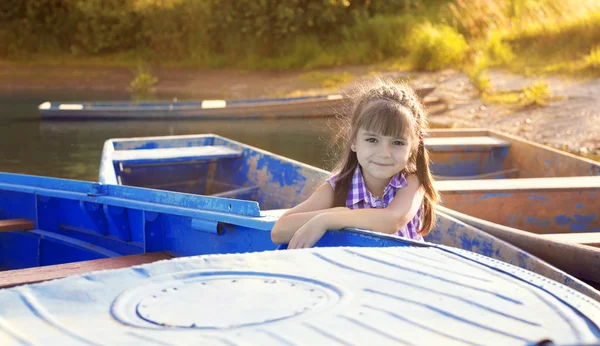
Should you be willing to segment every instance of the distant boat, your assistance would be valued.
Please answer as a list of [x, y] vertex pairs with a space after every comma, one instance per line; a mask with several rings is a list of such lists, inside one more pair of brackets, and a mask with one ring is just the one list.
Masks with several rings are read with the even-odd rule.
[[[290, 208], [304, 201], [328, 175], [327, 171], [292, 160], [245, 144], [212, 134], [198, 135], [113, 139], [105, 141], [100, 167], [99, 181], [105, 184], [136, 186], [159, 190], [175, 191], [207, 196], [221, 197], [258, 202], [261, 210], [268, 211]], [[545, 264], [536, 269], [539, 263], [528, 259], [530, 255], [472, 227], [467, 226], [441, 213], [438, 227], [425, 239], [431, 242], [460, 248], [482, 254], [535, 271], [541, 274], [546, 272]]]
[[[213, 100], [173, 102], [43, 102], [38, 108], [42, 120], [63, 119], [93, 119], [102, 120], [137, 119], [236, 119], [259, 118], [282, 118], [325, 117], [338, 115], [346, 100], [342, 95], [326, 95], [320, 96], [282, 98], [272, 98], [241, 100]], [[436, 87], [428, 86], [415, 89], [417, 93], [423, 99], [433, 91]], [[425, 104], [431, 101], [424, 100]]]

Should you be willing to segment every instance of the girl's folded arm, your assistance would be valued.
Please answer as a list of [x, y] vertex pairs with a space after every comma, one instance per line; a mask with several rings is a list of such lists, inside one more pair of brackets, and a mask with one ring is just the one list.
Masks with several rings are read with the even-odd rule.
[[293, 236], [295, 232], [307, 222], [317, 215], [327, 212], [331, 212], [350, 209], [342, 207], [336, 208], [332, 208], [333, 204], [334, 196], [333, 188], [328, 183], [324, 183], [305, 201], [284, 213], [275, 224], [271, 232], [271, 238], [274, 243], [278, 244], [287, 243]]
[[319, 218], [323, 218], [327, 229], [337, 229], [350, 227], [370, 230], [376, 232], [391, 234], [395, 233], [409, 222], [416, 214], [422, 203], [424, 193], [415, 174], [407, 177], [408, 185], [399, 190], [394, 198], [387, 208], [381, 209], [364, 209], [341, 211], [333, 211], [317, 216]]

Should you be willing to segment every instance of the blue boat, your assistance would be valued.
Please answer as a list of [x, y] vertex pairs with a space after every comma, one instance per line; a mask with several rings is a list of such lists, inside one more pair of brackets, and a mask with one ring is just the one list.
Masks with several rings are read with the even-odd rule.
[[430, 131], [428, 136], [425, 140], [425, 144], [429, 151], [432, 162], [430, 167], [437, 180], [465, 180], [539, 178], [591, 176], [600, 176], [600, 163], [502, 132], [486, 129], [435, 129]]
[[[160, 119], [241, 119], [311, 117], [325, 117], [338, 115], [346, 100], [342, 95], [323, 95], [317, 96], [282, 98], [267, 98], [243, 100], [210, 100], [178, 102], [85, 102], [44, 102], [37, 107], [43, 120], [56, 120], [60, 119], [81, 120]], [[434, 90], [434, 86], [426, 86], [415, 90], [420, 97], [424, 98]], [[426, 104], [432, 102], [429, 100], [423, 100]]]
[[263, 210], [289, 208], [307, 198], [321, 182], [321, 177], [325, 175], [326, 171], [232, 140], [213, 134], [197, 135], [112, 139], [105, 142], [100, 163], [99, 182], [103, 184], [131, 186], [217, 197], [257, 201]]
[[[597, 345], [600, 341], [600, 304], [573, 290], [516, 267], [465, 251], [370, 234], [338, 233], [327, 246], [308, 249], [239, 254], [197, 256], [160, 261], [133, 267], [79, 275], [48, 282], [0, 290], [0, 345], [154, 345], [335, 345], [432, 345], [445, 344], [480, 345]], [[330, 247], [339, 243], [358, 246]]]

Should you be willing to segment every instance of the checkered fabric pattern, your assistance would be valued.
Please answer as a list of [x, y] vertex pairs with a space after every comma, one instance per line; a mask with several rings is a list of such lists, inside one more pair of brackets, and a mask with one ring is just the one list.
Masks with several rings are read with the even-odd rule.
[[[346, 201], [346, 206], [350, 209], [379, 208], [386, 208], [393, 199], [400, 188], [407, 186], [407, 181], [404, 174], [399, 173], [393, 176], [388, 184], [385, 188], [382, 198], [380, 199], [373, 195], [367, 188], [359, 165], [354, 172]], [[421, 207], [411, 221], [396, 233], [399, 236], [422, 241], [423, 237], [418, 232], [420, 225]], [[334, 175], [327, 179], [330, 185], [334, 188], [336, 175]]]

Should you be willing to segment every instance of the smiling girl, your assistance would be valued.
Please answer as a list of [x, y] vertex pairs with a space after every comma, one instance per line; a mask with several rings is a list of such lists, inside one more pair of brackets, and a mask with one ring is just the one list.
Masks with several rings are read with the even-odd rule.
[[439, 199], [429, 168], [428, 154], [423, 142], [426, 128], [426, 114], [422, 104], [413, 90], [407, 84], [399, 84], [386, 80], [378, 79], [361, 87], [355, 96], [347, 126], [348, 130], [340, 133], [347, 136], [342, 156], [332, 176], [324, 183], [305, 201], [283, 214], [273, 227], [271, 234], [272, 241], [277, 244], [288, 243], [288, 249], [312, 247], [328, 229], [338, 229], [348, 227], [358, 228], [420, 240], [431, 230], [435, 223], [434, 208]]

